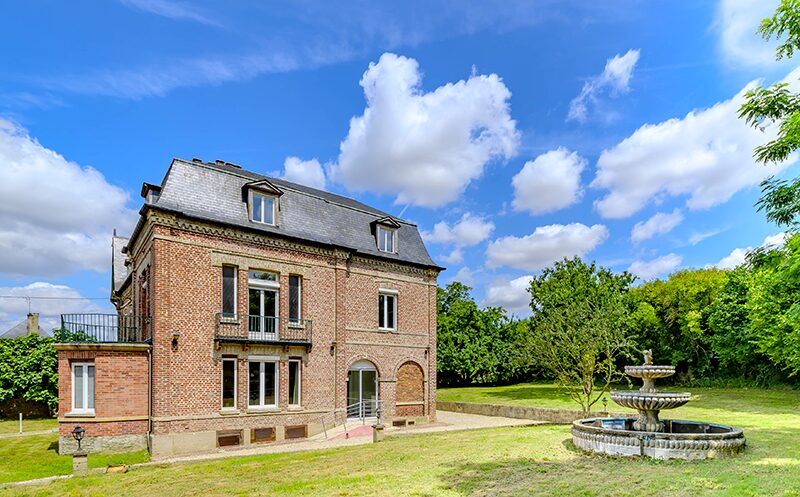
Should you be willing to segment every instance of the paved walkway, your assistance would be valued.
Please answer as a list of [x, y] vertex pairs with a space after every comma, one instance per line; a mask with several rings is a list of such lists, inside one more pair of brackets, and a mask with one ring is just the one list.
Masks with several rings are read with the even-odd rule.
[[[372, 434], [371, 425], [354, 427], [349, 430], [350, 436], [346, 438], [342, 430], [326, 439], [323, 435], [318, 435], [313, 438], [294, 442], [286, 442], [278, 444], [238, 449], [221, 449], [214, 452], [163, 459], [147, 463], [133, 465], [134, 467], [184, 462], [210, 460], [222, 458], [275, 453], [297, 452], [367, 444], [372, 442]], [[545, 423], [531, 420], [485, 416], [444, 411], [437, 411], [437, 422], [406, 427], [386, 427], [385, 433], [387, 437], [416, 434], [500, 427], [539, 425]]]

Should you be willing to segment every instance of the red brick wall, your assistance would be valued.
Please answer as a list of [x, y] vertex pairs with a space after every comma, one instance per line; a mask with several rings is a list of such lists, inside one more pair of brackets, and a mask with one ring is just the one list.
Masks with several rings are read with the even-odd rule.
[[397, 416], [420, 416], [424, 414], [424, 374], [421, 368], [418, 364], [409, 361], [400, 366], [397, 376], [397, 390], [396, 399], [398, 403], [420, 403], [417, 405], [397, 405]]
[[[266, 414], [260, 415], [288, 425], [319, 417], [319, 413], [346, 405], [346, 380], [348, 366], [359, 359], [368, 359], [376, 363], [380, 376], [380, 397], [386, 402], [385, 413], [393, 417], [397, 371], [403, 363], [412, 360], [422, 367], [426, 387], [424, 414], [435, 415], [435, 275], [402, 270], [339, 256], [332, 251], [295, 249], [224, 237], [214, 233], [156, 225], [152, 231], [156, 238], [137, 245], [134, 267], [139, 271], [147, 265], [151, 265], [154, 376], [153, 393], [154, 433], [215, 429], [234, 429], [257, 426], [259, 416], [221, 416], [221, 359], [223, 355], [238, 355], [238, 389], [237, 406], [243, 415], [247, 409], [247, 356], [252, 354], [281, 357], [279, 394], [282, 415]], [[248, 349], [236, 344], [215, 345], [215, 316], [221, 309], [222, 274], [220, 258], [247, 262], [248, 268], [280, 272], [280, 317], [288, 318], [288, 274], [303, 274], [303, 318], [313, 321], [313, 345], [310, 350], [300, 346], [251, 345]], [[396, 332], [378, 331], [378, 288], [398, 289], [398, 328]], [[302, 412], [288, 415], [288, 357], [302, 357]], [[238, 264], [238, 313], [247, 315], [247, 266]], [[181, 333], [177, 345], [172, 347], [173, 332]]]
[[95, 414], [93, 422], [79, 422], [87, 431], [87, 436], [96, 436], [147, 433], [148, 421], [125, 421], [103, 422], [104, 418], [121, 418], [148, 416], [148, 354], [146, 350], [129, 351], [101, 349], [103, 350], [59, 350], [59, 408], [60, 434], [68, 436], [74, 427], [68, 416], [72, 406], [72, 381], [71, 366], [73, 362], [93, 362], [95, 366]]

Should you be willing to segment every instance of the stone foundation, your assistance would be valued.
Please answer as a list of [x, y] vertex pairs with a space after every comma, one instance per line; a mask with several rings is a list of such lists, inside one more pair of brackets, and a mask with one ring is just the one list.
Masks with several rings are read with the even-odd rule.
[[[148, 449], [147, 438], [146, 434], [130, 434], [128, 435], [118, 435], [108, 436], [86, 437], [81, 441], [81, 447], [82, 451], [89, 453], [105, 452], [110, 453], [119, 453], [140, 451]], [[59, 445], [58, 450], [59, 454], [72, 454], [78, 451], [77, 442], [70, 436], [61, 435], [59, 438]]]

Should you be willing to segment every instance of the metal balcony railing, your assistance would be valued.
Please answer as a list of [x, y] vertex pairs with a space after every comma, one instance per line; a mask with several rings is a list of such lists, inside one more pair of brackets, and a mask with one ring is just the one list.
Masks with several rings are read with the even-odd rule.
[[150, 316], [144, 316], [109, 314], [61, 314], [61, 328], [54, 331], [54, 337], [57, 342], [65, 343], [82, 342], [107, 343], [142, 343], [150, 341], [152, 336], [151, 321]]
[[299, 344], [310, 345], [312, 341], [312, 321], [303, 319], [291, 319], [275, 317], [252, 315], [238, 315], [218, 313], [216, 317], [216, 339], [226, 341], [255, 342], [272, 342], [288, 344]]

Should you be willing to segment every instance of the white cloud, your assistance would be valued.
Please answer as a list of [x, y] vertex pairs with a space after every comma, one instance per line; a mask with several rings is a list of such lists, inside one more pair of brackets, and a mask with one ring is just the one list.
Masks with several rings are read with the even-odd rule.
[[543, 214], [567, 207], [577, 202], [582, 195], [581, 184], [581, 173], [588, 162], [576, 153], [561, 147], [540, 155], [533, 160], [526, 162], [522, 169], [513, 177], [512, 182], [514, 189], [513, 205], [516, 210], [529, 212], [535, 214]]
[[628, 269], [628, 271], [646, 281], [651, 280], [663, 274], [671, 272], [679, 266], [682, 261], [682, 257], [674, 253], [673, 253], [647, 261], [638, 260], [633, 262]]
[[137, 218], [136, 211], [126, 208], [130, 196], [124, 190], [108, 183], [100, 172], [90, 167], [83, 167], [42, 146], [39, 142], [29, 136], [26, 130], [9, 121], [0, 119], [0, 227], [0, 274], [13, 275], [60, 276], [84, 269], [107, 271], [110, 266], [112, 229], [117, 228], [124, 233], [130, 232]]
[[448, 254], [440, 256], [439, 259], [444, 262], [448, 264], [460, 264], [463, 260], [463, 251], [459, 248], [455, 248]]
[[362, 115], [351, 119], [349, 133], [341, 143], [338, 161], [330, 170], [330, 177], [353, 191], [367, 191], [396, 195], [395, 202], [430, 207], [440, 206], [457, 199], [471, 181], [479, 177], [489, 161], [511, 157], [516, 153], [519, 139], [515, 121], [510, 116], [509, 91], [498, 75], [473, 75], [466, 80], [447, 84], [427, 93], [420, 88], [421, 76], [416, 60], [385, 52], [377, 63], [371, 63], [360, 82], [366, 96], [367, 106]]
[[651, 238], [657, 235], [668, 233], [680, 224], [684, 218], [679, 208], [675, 210], [671, 213], [658, 213], [654, 215], [646, 221], [636, 223], [631, 232], [631, 240], [635, 242], [640, 242]]
[[436, 224], [432, 232], [424, 231], [421, 234], [424, 240], [428, 242], [442, 244], [452, 243], [459, 247], [463, 247], [476, 245], [487, 239], [493, 231], [495, 226], [492, 222], [469, 213], [465, 213], [457, 223], [451, 226], [447, 222], [443, 221]]
[[579, 223], [574, 223], [566, 225], [557, 224], [537, 227], [532, 234], [522, 237], [508, 236], [500, 238], [490, 243], [487, 249], [487, 263], [489, 267], [507, 266], [530, 271], [540, 270], [565, 257], [584, 256], [603, 242], [608, 238], [608, 230], [605, 226], [597, 224], [590, 227]]
[[[746, 125], [737, 115], [745, 94], [755, 83], [750, 83], [734, 97], [709, 108], [693, 111], [680, 119], [674, 118], [658, 124], [646, 124], [615, 146], [602, 152], [597, 163], [597, 172], [591, 186], [610, 190], [605, 197], [594, 203], [601, 216], [608, 218], [625, 218], [666, 196], [689, 196], [685, 204], [691, 210], [705, 209], [725, 202], [740, 190], [759, 184], [764, 178], [779, 172], [796, 160], [796, 155], [783, 164], [765, 166], [755, 163], [752, 154], [755, 147], [775, 137], [778, 126], [772, 126], [761, 132]], [[799, 68], [784, 79], [795, 83], [800, 76]]]
[[592, 78], [585, 82], [579, 95], [571, 101], [567, 120], [587, 121], [589, 110], [589, 105], [595, 103], [603, 96], [616, 96], [622, 93], [626, 93], [630, 90], [629, 83], [640, 55], [640, 50], [629, 50], [623, 55], [618, 54], [607, 60], [604, 70], [601, 74]]
[[[746, 261], [747, 254], [754, 249], [752, 246], [741, 248], [735, 248], [731, 253], [724, 257], [716, 264], [711, 264], [705, 267], [715, 267], [719, 269], [733, 269]], [[784, 231], [775, 235], [767, 236], [761, 245], [762, 248], [780, 248], [785, 242], [787, 235]]]
[[214, 19], [213, 14], [206, 12], [195, 6], [182, 2], [166, 0], [118, 0], [124, 5], [141, 11], [176, 20], [186, 20], [195, 22], [210, 26], [221, 26], [220, 22]]
[[530, 307], [531, 297], [528, 290], [533, 277], [528, 275], [511, 280], [501, 279], [489, 284], [486, 289], [484, 301], [485, 306], [501, 307], [512, 313], [519, 315], [531, 315], [531, 309]]
[[284, 170], [282, 174], [278, 172], [273, 173], [286, 180], [314, 188], [322, 190], [326, 189], [327, 180], [322, 166], [317, 159], [304, 161], [297, 157], [286, 157], [284, 164]]
[[[48, 332], [60, 325], [60, 313], [112, 312], [110, 303], [106, 301], [94, 301], [86, 299], [76, 290], [68, 286], [51, 284], [46, 282], [36, 282], [25, 286], [15, 287], [0, 287], [0, 295], [19, 297], [49, 297], [45, 299], [31, 299], [30, 312], [40, 313], [40, 326]], [[0, 328], [0, 333], [5, 331], [26, 317], [29, 309], [28, 300], [21, 298], [0, 298], [0, 320], [3, 324]]]
[[699, 243], [720, 233], [725, 230], [720, 229], [717, 229], [704, 232], [695, 232], [690, 235], [688, 242], [691, 245], [696, 245]]
[[448, 280], [451, 282], [459, 282], [470, 287], [474, 286], [475, 281], [474, 278], [474, 271], [470, 270], [468, 267], [464, 266], [451, 278]]
[[776, 64], [775, 53], [776, 44], [774, 40], [767, 42], [758, 34], [757, 30], [762, 19], [773, 15], [778, 5], [778, 1], [757, 0], [721, 0], [718, 5], [712, 27], [717, 31], [719, 38], [718, 43], [719, 49], [726, 63], [732, 66], [741, 67], [762, 67]]

